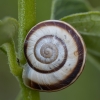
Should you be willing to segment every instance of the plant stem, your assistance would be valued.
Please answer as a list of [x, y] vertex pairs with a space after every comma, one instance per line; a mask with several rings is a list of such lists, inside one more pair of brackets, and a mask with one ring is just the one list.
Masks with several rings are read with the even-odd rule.
[[[19, 27], [18, 42], [18, 57], [20, 61], [20, 62], [22, 65], [25, 64], [26, 60], [25, 62], [24, 52], [22, 51], [24, 51], [23, 47], [24, 43], [24, 40], [27, 34], [31, 27], [35, 25], [36, 23], [36, 7], [35, 5], [36, 1], [34, 0], [18, 0], [18, 15]], [[23, 84], [22, 76], [21, 78], [19, 75], [18, 79], [20, 83], [21, 91], [21, 93], [17, 99], [18, 100], [39, 100], [39, 92], [36, 91], [28, 88]]]
[[39, 92], [31, 89], [27, 87], [23, 84], [23, 81], [21, 77], [17, 77], [20, 84], [21, 90], [19, 95], [16, 100], [40, 100]]
[[18, 57], [20, 60], [21, 64], [25, 64], [25, 60], [23, 50], [24, 40], [27, 34], [31, 27], [35, 25], [36, 23], [36, 1], [34, 0], [18, 0], [18, 17], [19, 27], [18, 42]]

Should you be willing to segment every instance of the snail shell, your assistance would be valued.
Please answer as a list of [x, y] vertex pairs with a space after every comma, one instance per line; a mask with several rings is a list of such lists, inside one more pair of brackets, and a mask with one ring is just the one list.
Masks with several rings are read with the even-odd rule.
[[67, 87], [75, 81], [81, 73], [83, 69], [85, 61], [86, 53], [85, 46], [83, 41], [81, 37], [77, 31], [70, 25], [69, 24], [62, 21], [52, 20], [48, 20], [39, 23], [31, 29], [26, 37], [24, 45], [24, 51], [26, 59], [28, 63], [24, 66], [23, 75], [24, 84], [29, 87], [40, 91], [55, 91], [63, 89], [63, 88]]

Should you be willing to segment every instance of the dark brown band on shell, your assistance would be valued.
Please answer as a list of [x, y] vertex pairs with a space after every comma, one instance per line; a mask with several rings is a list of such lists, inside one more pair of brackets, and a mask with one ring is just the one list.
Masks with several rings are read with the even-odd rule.
[[[59, 22], [54, 22], [50, 21], [52, 22], [47, 22], [39, 24], [37, 28], [36, 26], [34, 29], [34, 31], [39, 28], [45, 25], [55, 25], [59, 27], [64, 29], [69, 32], [70, 35], [72, 36], [76, 43], [78, 50], [78, 52], [77, 50], [79, 56], [78, 57], [78, 61], [76, 65], [75, 65], [76, 67], [72, 70], [70, 75], [68, 76], [66, 76], [66, 78], [64, 80], [60, 81], [56, 84], [50, 85], [45, 85], [47, 84], [43, 85], [36, 83], [33, 81], [26, 79], [26, 84], [30, 87], [37, 90], [42, 91], [53, 91], [62, 89], [70, 85], [71, 84], [78, 78], [79, 74], [80, 72], [81, 74], [84, 65], [83, 64], [84, 60], [84, 56], [85, 52], [83, 47], [83, 43], [82, 43], [80, 38], [73, 29], [69, 27], [69, 26]], [[28, 41], [27, 40], [32, 33], [32, 29], [31, 31], [27, 38], [26, 37], [26, 41]], [[26, 42], [25, 44], [24, 48], [24, 52], [26, 52], [25, 50], [27, 46]]]

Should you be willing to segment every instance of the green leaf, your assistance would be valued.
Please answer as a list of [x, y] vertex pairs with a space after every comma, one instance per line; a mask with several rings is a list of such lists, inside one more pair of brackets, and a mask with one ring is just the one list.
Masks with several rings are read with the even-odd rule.
[[16, 37], [17, 36], [18, 28], [18, 24], [17, 20], [13, 18], [8, 17], [6, 18], [2, 19], [4, 20], [0, 20], [0, 45], [9, 41], [13, 39], [12, 38]]
[[8, 57], [8, 61], [11, 73], [15, 76], [19, 76], [18, 77], [20, 76], [21, 78], [22, 73], [22, 69], [18, 64], [16, 55], [17, 55], [15, 51], [14, 43], [12, 42], [8, 43], [6, 43], [1, 46], [0, 45], [0, 50], [6, 51], [4, 52], [6, 53]]
[[100, 66], [99, 60], [100, 62], [100, 12], [89, 12], [87, 13], [75, 14], [62, 18], [61, 20], [66, 22], [72, 25], [82, 36], [85, 42], [87, 49], [88, 53], [90, 56], [88, 58], [89, 62], [90, 60], [92, 64], [93, 62], [97, 68], [98, 67]]
[[92, 8], [89, 3], [85, 0], [53, 0], [52, 8], [51, 19], [59, 19], [63, 17], [68, 15], [77, 13], [86, 12], [90, 11]]
[[100, 66], [99, 68], [100, 64], [100, 61], [99, 60], [100, 58], [99, 58], [98, 58], [89, 52], [87, 55], [87, 61], [91, 63], [92, 66], [95, 66], [100, 72]]

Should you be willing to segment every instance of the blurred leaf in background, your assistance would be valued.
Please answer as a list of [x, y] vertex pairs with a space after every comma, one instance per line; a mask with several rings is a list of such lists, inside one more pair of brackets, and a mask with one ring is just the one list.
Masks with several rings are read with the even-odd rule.
[[54, 19], [59, 19], [65, 16], [77, 13], [86, 12], [92, 10], [92, 8], [89, 3], [84, 0], [61, 0], [57, 1], [59, 0], [54, 0], [52, 5], [52, 9], [51, 18]]
[[2, 45], [2, 44], [7, 42], [11, 40], [13, 37], [15, 41], [15, 39], [16, 39], [18, 31], [18, 23], [16, 19], [8, 17], [7, 17], [2, 20], [0, 20], [0, 45]]
[[[7, 57], [3, 52], [0, 52], [0, 100], [14, 100], [17, 95], [19, 91], [19, 88], [17, 80], [13, 76], [10, 72], [8, 64]], [[0, 0], [0, 20], [4, 19], [5, 17], [9, 18], [7, 17], [12, 17], [16, 19], [17, 19], [18, 12], [17, 9], [17, 2], [19, 1], [13, 0]], [[4, 23], [3, 22], [3, 27], [6, 27], [7, 30], [2, 30], [3, 32], [4, 33], [0, 33], [1, 34], [2, 34], [2, 37], [1, 36], [0, 34], [0, 38], [4, 37], [3, 36], [3, 34], [7, 32], [9, 33], [9, 30], [12, 26], [8, 28], [7, 25], [9, 26], [9, 24], [11, 25], [9, 22], [9, 21], [6, 20], [4, 25]], [[7, 22], [8, 24], [6, 24]]]

